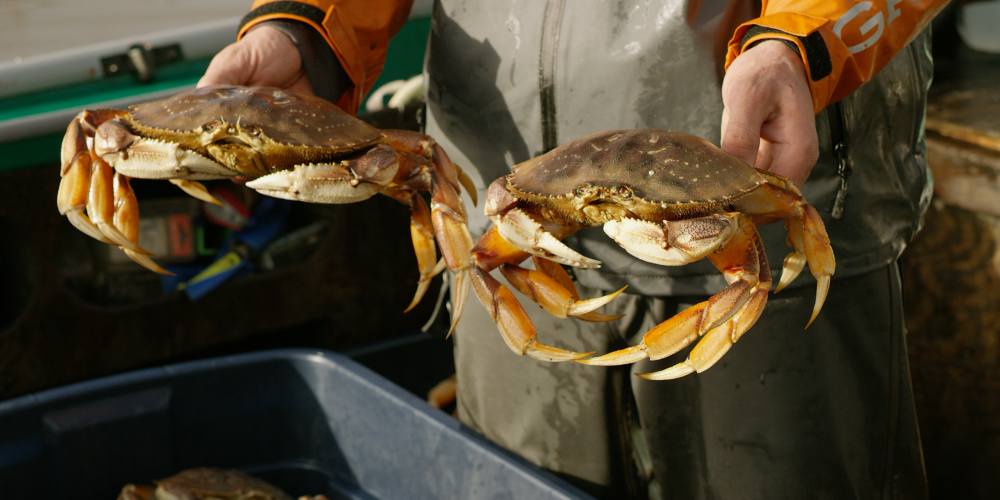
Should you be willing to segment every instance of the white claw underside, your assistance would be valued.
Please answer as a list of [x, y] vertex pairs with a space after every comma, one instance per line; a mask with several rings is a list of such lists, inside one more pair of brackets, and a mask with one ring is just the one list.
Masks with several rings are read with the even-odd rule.
[[622, 220], [610, 221], [604, 224], [603, 228], [606, 234], [610, 237], [629, 253], [637, 258], [650, 263], [666, 266], [682, 266], [700, 259], [700, 257], [693, 256], [676, 247], [668, 247], [666, 243], [666, 233], [660, 225], [655, 223], [636, 219], [627, 218]]
[[151, 254], [151, 252], [146, 251], [130, 240], [114, 226], [105, 222], [97, 222], [96, 225], [106, 238], [111, 241], [111, 243], [118, 246], [123, 249], [126, 249], [139, 254]]
[[211, 195], [206, 187], [201, 183], [184, 179], [170, 179], [171, 183], [177, 186], [190, 196], [203, 201], [217, 205], [223, 205], [215, 197]]
[[781, 291], [795, 279], [804, 268], [807, 261], [805, 254], [797, 252], [792, 252], [784, 259], [783, 270], [779, 282], [774, 292]]
[[300, 165], [291, 170], [278, 172], [261, 177], [245, 185], [267, 196], [314, 203], [335, 204], [344, 204], [362, 201], [376, 195], [382, 188], [378, 184], [360, 182], [352, 186], [352, 176], [344, 168], [337, 165]]
[[608, 303], [624, 291], [626, 287], [624, 287], [616, 292], [599, 297], [580, 301], [575, 301], [569, 308], [567, 315], [575, 317], [579, 315], [585, 315]]
[[229, 178], [238, 175], [238, 173], [217, 162], [192, 151], [185, 149], [174, 143], [152, 139], [138, 139], [128, 149], [127, 156], [120, 153], [108, 153], [101, 156], [118, 172], [131, 178], [155, 179], [181, 178], [191, 180], [207, 180]]
[[448, 333], [448, 337], [452, 334], [460, 319], [466, 304], [472, 282], [469, 269], [466, 266], [465, 268], [454, 271], [455, 277], [455, 288], [453, 298], [452, 322]]
[[122, 248], [123, 251], [135, 262], [149, 270], [160, 274], [174, 276], [175, 274], [164, 269], [153, 261], [149, 256], [133, 251], [127, 248]]
[[573, 250], [560, 241], [529, 215], [521, 210], [515, 208], [506, 213], [502, 218], [497, 218], [496, 223], [500, 234], [502, 238], [516, 248], [527, 253], [541, 257], [557, 263], [584, 268], [596, 268], [600, 266], [600, 261], [588, 258]]
[[100, 241], [110, 244], [112, 243], [90, 219], [83, 213], [82, 209], [69, 210], [65, 215], [74, 227], [91, 237]]

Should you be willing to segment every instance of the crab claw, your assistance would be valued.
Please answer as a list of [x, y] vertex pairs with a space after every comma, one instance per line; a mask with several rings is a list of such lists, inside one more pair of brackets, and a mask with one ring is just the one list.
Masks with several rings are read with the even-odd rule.
[[542, 257], [554, 262], [584, 268], [595, 268], [600, 266], [600, 261], [588, 258], [571, 249], [554, 236], [544, 225], [545, 221], [537, 218], [517, 207], [508, 211], [503, 215], [494, 218], [501, 236], [514, 247], [529, 254]]
[[116, 171], [133, 178], [152, 179], [168, 179], [181, 177], [190, 180], [208, 180], [235, 177], [238, 173], [217, 162], [172, 142], [136, 137], [115, 119], [103, 123], [97, 128], [93, 146], [94, 154], [109, 163]]
[[336, 163], [297, 165], [291, 170], [280, 171], [260, 177], [247, 183], [246, 186], [268, 196], [314, 203], [335, 204], [347, 204], [365, 200], [380, 192], [395, 176], [399, 166], [396, 154], [392, 149], [386, 146], [377, 146], [359, 157], [347, 161]]
[[471, 266], [472, 284], [477, 296], [498, 326], [504, 340], [512, 351], [519, 355], [527, 355], [535, 359], [554, 362], [576, 360], [588, 356], [593, 353], [580, 353], [568, 351], [543, 344], [537, 341], [534, 325], [512, 292], [496, 280], [485, 270], [477, 266]]

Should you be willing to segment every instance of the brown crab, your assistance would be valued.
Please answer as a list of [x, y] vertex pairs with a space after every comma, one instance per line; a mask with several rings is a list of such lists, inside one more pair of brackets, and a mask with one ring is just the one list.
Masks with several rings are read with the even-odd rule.
[[[186, 470], [163, 480], [155, 481], [156, 486], [137, 486], [129, 483], [120, 492], [118, 500], [292, 500], [285, 492], [265, 481], [237, 470], [209, 468], [196, 468]], [[326, 500], [325, 494], [315, 496], [302, 496], [297, 500]]]
[[[419, 302], [432, 278], [446, 266], [457, 276], [452, 328], [460, 316], [468, 291], [468, 261], [472, 241], [467, 229], [464, 206], [459, 193], [463, 184], [475, 201], [472, 183], [429, 136], [409, 131], [375, 129], [321, 98], [271, 88], [213, 86], [187, 91], [166, 99], [132, 106], [128, 110], [106, 109], [84, 110], [70, 123], [62, 145], [62, 178], [58, 195], [58, 208], [77, 228], [96, 239], [121, 247], [132, 259], [155, 272], [165, 273], [138, 244], [138, 208], [128, 178], [168, 179], [196, 198], [218, 203], [198, 181], [242, 176], [256, 179], [246, 185], [266, 195], [315, 203], [354, 203], [382, 193], [412, 207], [411, 234], [420, 272], [419, 288], [407, 311]], [[430, 209], [419, 191], [430, 191]], [[436, 260], [435, 237], [443, 258]]]
[[[490, 184], [484, 211], [496, 223], [473, 247], [472, 282], [477, 296], [492, 315], [509, 347], [516, 353], [550, 361], [574, 360], [591, 365], [615, 365], [670, 356], [704, 335], [684, 363], [641, 377], [658, 380], [675, 378], [710, 368], [755, 322], [764, 308], [771, 279], [766, 256], [752, 216], [784, 218], [791, 253], [786, 257], [777, 291], [785, 287], [797, 276], [807, 262], [819, 285], [810, 325], [822, 307], [836, 263], [823, 222], [792, 183], [783, 177], [757, 170], [702, 139], [682, 133], [645, 129], [600, 132], [581, 138], [513, 167], [513, 173]], [[591, 321], [607, 321], [617, 318], [591, 312], [623, 291], [582, 302], [562, 264], [592, 269], [600, 264], [574, 251], [559, 240], [580, 229], [599, 226], [631, 255], [656, 265], [679, 266], [707, 257], [724, 275], [729, 285], [708, 300], [679, 313], [646, 333], [639, 345], [594, 358], [582, 359], [590, 354], [571, 352], [538, 343], [533, 325], [514, 295], [488, 273], [498, 267], [509, 283], [558, 318], [573, 317]], [[531, 255], [536, 269], [527, 270], [515, 265]]]

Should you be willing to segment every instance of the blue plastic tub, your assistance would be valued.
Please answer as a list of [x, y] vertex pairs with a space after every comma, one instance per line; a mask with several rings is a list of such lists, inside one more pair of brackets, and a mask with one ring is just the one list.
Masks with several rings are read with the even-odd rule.
[[293, 496], [322, 493], [333, 499], [580, 499], [589, 497], [551, 475], [491, 443], [439, 411], [343, 355], [313, 350], [276, 350], [173, 365], [94, 380], [34, 394], [0, 403], [0, 499], [114, 499], [125, 483], [147, 483], [190, 467], [207, 466], [240, 469], [272, 482]]

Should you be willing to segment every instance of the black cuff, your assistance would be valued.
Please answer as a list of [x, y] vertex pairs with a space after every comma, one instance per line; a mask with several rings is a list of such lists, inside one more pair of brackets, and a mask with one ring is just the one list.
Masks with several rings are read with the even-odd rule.
[[257, 18], [273, 14], [289, 14], [313, 21], [316, 25], [322, 25], [326, 15], [325, 11], [315, 6], [296, 1], [275, 1], [263, 5], [247, 13], [241, 20], [238, 31], [242, 29], [246, 24]]
[[310, 25], [300, 21], [285, 19], [272, 19], [260, 23], [252, 29], [262, 26], [269, 26], [278, 30], [287, 35], [298, 48], [303, 65], [315, 95], [333, 103], [337, 102], [341, 97], [353, 84], [332, 49], [320, 33]]
[[[807, 63], [808, 61], [812, 81], [819, 81], [832, 73], [832, 64], [827, 47], [823, 38], [819, 32], [815, 32], [805, 37], [796, 37], [780, 30], [754, 25], [747, 30], [741, 42], [741, 46], [744, 50], [751, 47], [744, 47], [748, 40], [756, 36], [767, 33], [779, 33], [795, 37], [800, 41], [805, 49]], [[773, 40], [781, 41], [799, 53], [799, 46], [790, 40], [778, 38]], [[755, 45], [765, 40], [757, 40], [751, 46]]]

